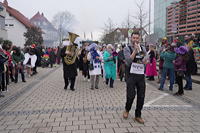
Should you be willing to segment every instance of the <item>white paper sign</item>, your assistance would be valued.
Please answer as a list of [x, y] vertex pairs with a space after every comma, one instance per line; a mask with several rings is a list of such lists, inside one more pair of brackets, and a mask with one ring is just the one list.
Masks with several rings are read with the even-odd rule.
[[130, 71], [130, 73], [135, 74], [144, 74], [144, 64], [132, 63]]

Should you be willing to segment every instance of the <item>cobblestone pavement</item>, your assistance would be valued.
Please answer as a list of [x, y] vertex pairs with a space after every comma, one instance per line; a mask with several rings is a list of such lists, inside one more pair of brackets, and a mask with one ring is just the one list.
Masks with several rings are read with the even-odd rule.
[[[134, 107], [130, 113], [130, 117], [125, 121], [122, 117], [122, 113], [124, 109], [126, 91], [125, 87], [125, 83], [118, 80], [114, 83], [114, 88], [110, 88], [104, 84], [101, 79], [99, 89], [91, 90], [89, 82], [83, 80], [82, 76], [79, 73], [75, 87], [76, 91], [65, 90], [63, 89], [64, 85], [62, 70], [62, 66], [57, 69], [51, 70], [45, 70], [47, 74], [30, 81], [28, 87], [24, 87], [27, 91], [13, 100], [11, 99], [9, 103], [5, 106], [1, 105], [0, 120], [0, 133], [137, 133], [141, 132], [150, 133], [200, 133], [200, 108], [199, 104], [188, 100], [186, 96], [182, 97], [176, 97], [167, 91], [157, 91], [157, 84], [147, 82], [147, 89], [144, 109], [142, 115], [145, 120], [144, 126], [133, 121]], [[197, 90], [198, 85], [195, 86]], [[3, 100], [1, 100], [2, 104]]]

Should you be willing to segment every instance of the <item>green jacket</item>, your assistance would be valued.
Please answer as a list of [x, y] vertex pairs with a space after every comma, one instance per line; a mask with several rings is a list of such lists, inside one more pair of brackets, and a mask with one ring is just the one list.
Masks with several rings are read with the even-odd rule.
[[23, 62], [25, 58], [23, 53], [22, 52], [19, 56], [14, 53], [12, 55], [12, 60], [14, 64], [16, 64], [20, 62]]
[[168, 51], [164, 51], [166, 52], [162, 52], [160, 56], [160, 57], [164, 59], [164, 63], [163, 66], [165, 68], [169, 68], [174, 69], [173, 59], [174, 61], [176, 57], [176, 53], [174, 52]]
[[103, 55], [104, 65], [105, 73], [105, 77], [108, 79], [112, 78], [114, 81], [116, 78], [116, 63], [117, 57], [113, 57], [112, 59], [108, 58], [112, 55], [107, 51], [105, 51]]

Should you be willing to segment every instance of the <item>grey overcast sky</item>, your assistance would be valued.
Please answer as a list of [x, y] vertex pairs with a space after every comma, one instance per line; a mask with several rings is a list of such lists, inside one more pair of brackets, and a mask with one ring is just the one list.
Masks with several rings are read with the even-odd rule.
[[[93, 34], [94, 39], [99, 39], [100, 36], [105, 23], [109, 17], [112, 19], [114, 23], [120, 26], [123, 21], [127, 18], [129, 12], [131, 16], [135, 15], [138, 11], [136, 4], [136, 2], [140, 3], [142, 0], [11, 0], [7, 0], [9, 5], [10, 6], [16, 9], [26, 16], [26, 17], [30, 18], [39, 11], [41, 13], [42, 11], [49, 21], [51, 21], [54, 15], [58, 12], [67, 10], [68, 11], [74, 15], [77, 21], [77, 22], [74, 26], [74, 32], [78, 33], [82, 38], [84, 34], [85, 31], [86, 35], [86, 36], [89, 40], [91, 37], [91, 31]], [[148, 11], [148, 8], [149, 0], [143, 0], [145, 10]], [[150, 0], [152, 1], [152, 6], [154, 0]], [[3, 0], [0, 0], [1, 1], [3, 2]]]

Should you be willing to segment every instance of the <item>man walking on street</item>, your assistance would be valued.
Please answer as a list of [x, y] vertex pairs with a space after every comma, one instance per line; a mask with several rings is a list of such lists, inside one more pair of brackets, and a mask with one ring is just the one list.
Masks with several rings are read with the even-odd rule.
[[74, 87], [76, 79], [77, 73], [78, 75], [77, 70], [77, 52], [78, 44], [74, 43], [75, 37], [73, 36], [77, 36], [77, 35], [70, 33], [69, 38], [74, 38], [69, 40], [71, 41], [65, 41], [64, 44], [65, 45], [61, 50], [61, 54], [63, 65], [63, 73], [65, 84], [64, 88], [66, 91], [70, 82], [70, 90], [75, 91]]
[[134, 120], [141, 124], [144, 124], [144, 120], [141, 117], [141, 111], [143, 107], [144, 103], [145, 93], [146, 84], [145, 86], [144, 64], [146, 64], [147, 63], [145, 55], [146, 55], [146, 51], [144, 47], [140, 45], [139, 41], [140, 39], [140, 33], [138, 32], [133, 32], [131, 36], [131, 44], [127, 46], [124, 50], [125, 61], [126, 65], [126, 74], [127, 96], [125, 110], [123, 114], [124, 119], [128, 118], [129, 112], [131, 109], [136, 93], [137, 91], [137, 101]]

